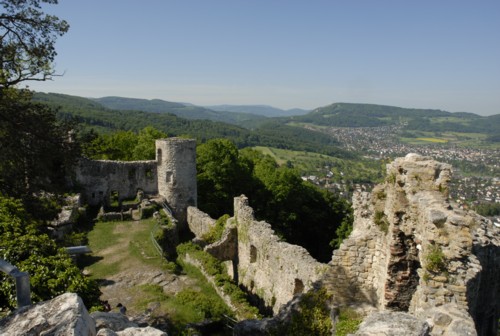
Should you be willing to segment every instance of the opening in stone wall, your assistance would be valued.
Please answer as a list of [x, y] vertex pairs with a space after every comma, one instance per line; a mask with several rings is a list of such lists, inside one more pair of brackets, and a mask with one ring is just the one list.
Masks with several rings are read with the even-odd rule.
[[110, 206], [114, 207], [118, 207], [119, 205], [119, 192], [117, 191], [111, 191], [109, 199], [110, 205]]
[[158, 147], [156, 154], [156, 156], [157, 164], [160, 165], [162, 161], [162, 150], [159, 148]]
[[167, 171], [166, 174], [166, 182], [168, 183], [172, 183], [173, 181], [173, 172], [171, 171]]
[[256, 262], [257, 258], [257, 250], [255, 246], [251, 245], [250, 248], [250, 263], [252, 263]]
[[149, 168], [145, 170], [145, 176], [147, 179], [151, 179], [153, 178], [153, 174], [152, 169], [149, 169]]
[[294, 286], [293, 295], [300, 294], [302, 293], [304, 289], [304, 285], [301, 279], [295, 279], [294, 282]]

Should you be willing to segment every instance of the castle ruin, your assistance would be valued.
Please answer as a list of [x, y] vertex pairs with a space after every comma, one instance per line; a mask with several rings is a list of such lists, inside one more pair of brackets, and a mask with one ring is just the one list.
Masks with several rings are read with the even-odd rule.
[[[406, 312], [428, 323], [435, 335], [447, 334], [454, 335], [453, 331], [460, 330], [469, 334], [490, 335], [496, 332], [500, 315], [500, 231], [491, 222], [471, 211], [461, 210], [448, 199], [448, 183], [451, 177], [451, 166], [414, 154], [410, 154], [387, 165], [387, 177], [385, 182], [375, 187], [372, 193], [360, 192], [353, 197], [354, 228], [352, 233], [333, 254], [331, 261], [326, 264], [315, 261], [304, 248], [284, 242], [276, 235], [269, 224], [255, 219], [245, 196], [237, 197], [234, 202], [234, 216], [229, 220], [221, 240], [205, 247], [206, 251], [226, 262], [230, 274], [236, 282], [259, 300], [261, 306], [275, 314], [296, 296], [318, 287], [326, 288], [332, 294], [335, 306], [348, 306], [368, 314], [375, 311], [389, 311]], [[196, 207], [196, 144], [194, 140], [173, 138], [156, 140], [156, 160], [128, 162], [82, 160], [76, 172], [77, 185], [81, 188], [83, 200], [92, 205], [106, 203], [112, 195], [122, 199], [134, 198], [139, 189], [148, 194], [163, 196], [181, 225], [187, 225], [199, 240], [216, 222]]]
[[[448, 182], [451, 177], [451, 166], [414, 154], [410, 154], [387, 165], [387, 179], [370, 193], [360, 192], [353, 197], [354, 217], [354, 228], [352, 233], [333, 254], [332, 260], [327, 264], [318, 263], [301, 247], [283, 242], [274, 233], [269, 224], [253, 219], [253, 212], [244, 196], [235, 198], [234, 215], [220, 241], [205, 247], [205, 250], [221, 260], [229, 260], [232, 277], [250, 292], [258, 296], [264, 305], [276, 313], [297, 295], [316, 287], [322, 287], [332, 294], [335, 307], [350, 307], [366, 314], [378, 311], [406, 312], [428, 324], [434, 335], [492, 335], [496, 333], [500, 314], [500, 231], [488, 220], [472, 211], [461, 210], [448, 199]], [[214, 221], [194, 207], [188, 207], [188, 226], [200, 239]]]
[[181, 225], [185, 225], [187, 206], [197, 206], [196, 161], [196, 141], [192, 139], [174, 138], [156, 139], [156, 160], [127, 162], [121, 161], [82, 159], [76, 167], [75, 178], [77, 188], [81, 191], [83, 202], [90, 205], [109, 204], [112, 197], [119, 201], [135, 198], [139, 190], [150, 195], [158, 195], [164, 198]]

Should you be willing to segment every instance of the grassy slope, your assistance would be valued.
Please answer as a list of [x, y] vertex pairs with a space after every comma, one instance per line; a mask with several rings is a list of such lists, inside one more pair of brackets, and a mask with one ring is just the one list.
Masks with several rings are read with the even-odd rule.
[[[172, 273], [170, 265], [163, 258], [159, 257], [150, 241], [150, 231], [154, 225], [153, 219], [138, 221], [114, 222], [97, 222], [88, 236], [89, 246], [93, 252], [92, 258], [95, 262], [86, 268], [92, 277], [101, 281], [106, 280], [114, 285], [109, 287], [101, 287], [103, 298], [107, 299], [106, 293], [112, 287], [116, 289], [116, 284], [123, 275], [142, 273], [149, 271], [154, 271], [166, 273], [170, 273], [174, 280], [177, 276]], [[144, 283], [139, 285], [131, 287], [124, 285], [119, 293], [113, 292], [113, 296], [130, 299], [126, 305], [130, 315], [142, 313], [152, 304], [157, 307], [154, 311], [154, 317], [160, 320], [167, 320], [173, 327], [168, 335], [180, 334], [182, 328], [186, 323], [203, 321], [204, 315], [190, 306], [178, 301], [174, 295], [165, 293], [162, 287], [153, 283]], [[194, 290], [211, 300], [215, 300], [223, 304], [221, 299], [217, 295], [212, 287], [198, 270], [192, 267], [185, 267], [183, 271], [184, 277], [189, 279], [183, 281], [184, 286], [180, 286], [179, 290]]]
[[300, 151], [294, 151], [268, 147], [258, 146], [253, 148], [274, 158], [280, 165], [286, 164], [288, 161], [292, 162], [294, 167], [303, 175], [316, 175], [319, 177], [324, 177], [328, 171], [324, 166], [330, 166], [330, 170], [333, 174], [332, 180], [340, 182], [342, 180], [358, 182], [370, 180], [375, 182], [380, 181], [383, 177], [382, 163], [376, 161], [365, 159], [343, 159], [331, 156], [316, 153]]

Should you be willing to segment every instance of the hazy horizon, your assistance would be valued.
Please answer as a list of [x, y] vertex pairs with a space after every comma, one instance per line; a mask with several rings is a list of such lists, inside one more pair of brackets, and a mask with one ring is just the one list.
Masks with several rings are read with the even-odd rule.
[[309, 110], [336, 102], [362, 103], [491, 115], [500, 113], [500, 45], [497, 40], [500, 29], [500, 2], [492, 0], [477, 2], [443, 0], [438, 2], [427, 0], [412, 3], [383, 0], [378, 2], [302, 1], [270, 1], [258, 0], [250, 2], [224, 0], [209, 2], [197, 0], [175, 1], [150, 0], [146, 4], [133, 1], [97, 1], [73, 2], [63, 0], [57, 5], [45, 5], [43, 10], [68, 21], [71, 30], [57, 41], [55, 71], [65, 75], [49, 82], [29, 83], [30, 88], [36, 91], [61, 93], [86, 97], [116, 96], [190, 103], [201, 106], [228, 104], [233, 105], [267, 105], [283, 109], [299, 108]]

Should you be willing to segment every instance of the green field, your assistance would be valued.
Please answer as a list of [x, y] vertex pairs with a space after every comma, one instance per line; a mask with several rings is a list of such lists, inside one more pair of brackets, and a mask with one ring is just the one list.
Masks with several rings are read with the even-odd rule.
[[[412, 131], [405, 131], [404, 136], [400, 138], [400, 141], [405, 143], [418, 145], [435, 144], [441, 144], [456, 145], [462, 147], [466, 147], [488, 149], [500, 149], [500, 143], [496, 143], [486, 142], [487, 135], [479, 133], [444, 132], [434, 132]], [[410, 137], [407, 135], [413, 135]]]
[[313, 175], [324, 178], [329, 170], [333, 173], [332, 180], [336, 182], [347, 181], [352, 181], [356, 183], [361, 182], [380, 182], [383, 178], [384, 164], [380, 161], [368, 159], [354, 160], [342, 159], [322, 154], [300, 151], [287, 150], [268, 147], [257, 146], [253, 148], [261, 152], [274, 158], [279, 165], [291, 164], [294, 168], [298, 170], [302, 176]]

